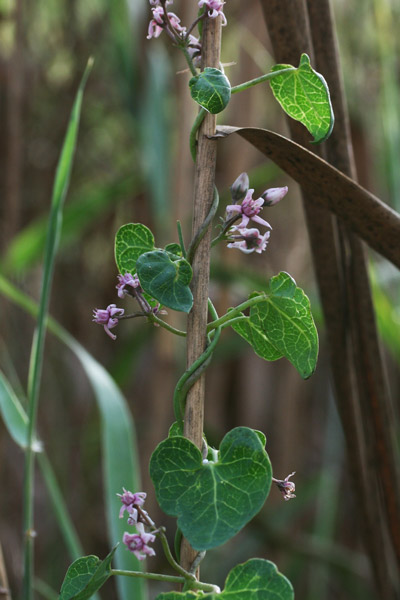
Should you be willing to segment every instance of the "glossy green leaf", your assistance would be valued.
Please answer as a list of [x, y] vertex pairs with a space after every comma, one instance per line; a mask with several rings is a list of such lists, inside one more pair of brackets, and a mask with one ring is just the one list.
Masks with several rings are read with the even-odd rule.
[[228, 105], [231, 95], [231, 86], [227, 77], [218, 69], [207, 67], [204, 71], [190, 79], [189, 84], [192, 99], [210, 113], [216, 114], [222, 111]]
[[140, 255], [146, 252], [154, 250], [154, 237], [151, 231], [145, 225], [138, 223], [130, 223], [120, 227], [115, 238], [115, 258], [118, 269], [121, 274], [129, 273], [134, 274], [136, 271], [136, 262]]
[[[286, 113], [292, 118], [301, 122], [314, 137], [314, 143], [318, 143], [327, 139], [332, 131], [334, 123], [334, 116], [327, 84], [323, 76], [315, 71], [311, 67], [309, 58], [307, 54], [302, 54], [299, 66], [296, 70], [277, 76], [270, 80], [272, 92]], [[279, 64], [272, 67], [272, 72], [292, 67], [291, 65]]]
[[147, 252], [139, 257], [136, 264], [136, 270], [143, 290], [157, 300], [163, 305], [175, 310], [188, 313], [191, 309], [193, 302], [193, 297], [189, 285], [192, 278], [192, 270], [190, 264], [184, 259], [172, 260], [166, 251], [161, 250], [157, 250], [152, 252]]
[[[310, 378], [316, 367], [318, 352], [318, 335], [311, 312], [309, 299], [301, 288], [297, 287], [295, 281], [289, 274], [282, 272], [270, 280], [268, 293], [266, 293], [265, 302], [259, 302], [252, 307], [246, 321], [240, 321], [232, 325], [233, 329], [253, 346], [254, 351], [261, 357], [267, 360], [275, 360], [284, 355], [295, 367], [303, 378]], [[272, 358], [273, 354], [272, 349], [276, 350], [276, 357]], [[254, 293], [250, 297], [260, 294]]]
[[260, 319], [257, 312], [256, 313], [253, 308], [250, 312], [251, 317], [245, 317], [242, 312], [243, 320], [237, 322], [232, 324], [232, 328], [252, 346], [255, 353], [266, 361], [274, 361], [282, 357], [283, 355], [271, 342], [264, 328], [263, 322]]
[[183, 437], [170, 437], [158, 445], [151, 458], [150, 465], [150, 474], [155, 487], [157, 499], [161, 507], [167, 514], [178, 517], [178, 527], [196, 550], [206, 550], [222, 544], [234, 536], [261, 509], [269, 492], [271, 483], [271, 465], [267, 454], [257, 433], [247, 427], [238, 427], [229, 432], [224, 438], [220, 446], [218, 462], [203, 463], [201, 451], [190, 441]]
[[98, 591], [111, 575], [111, 562], [116, 549], [116, 545], [103, 561], [93, 555], [82, 557], [73, 562], [68, 569], [61, 588], [59, 600], [87, 600]]
[[193, 600], [203, 598], [213, 600], [294, 600], [294, 594], [293, 587], [287, 578], [278, 571], [276, 566], [272, 562], [262, 559], [255, 558], [236, 566], [231, 570], [226, 579], [224, 588], [220, 594], [210, 593], [205, 596], [200, 592], [196, 593], [192, 591], [180, 593], [178, 592], [169, 592], [158, 595], [156, 600]]

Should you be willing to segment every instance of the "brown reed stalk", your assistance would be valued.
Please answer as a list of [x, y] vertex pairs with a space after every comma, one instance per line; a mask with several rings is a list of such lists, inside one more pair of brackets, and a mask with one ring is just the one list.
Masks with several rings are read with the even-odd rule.
[[[349, 300], [352, 295], [348, 288], [351, 283], [346, 266], [351, 251], [348, 242], [344, 243], [343, 230], [339, 231], [336, 219], [326, 211], [316, 206], [310, 194], [303, 194], [304, 206], [318, 285], [325, 318], [325, 323], [331, 354], [331, 363], [337, 401], [347, 443], [350, 472], [363, 518], [363, 534], [374, 571], [376, 587], [385, 598], [393, 597], [386, 558], [383, 550], [385, 546], [382, 529], [378, 532], [381, 513], [379, 500], [376, 490], [374, 474], [367, 460], [368, 454], [367, 443], [360, 404], [362, 391], [356, 359], [354, 327], [351, 322]], [[314, 51], [306, 0], [260, 0], [264, 13], [276, 60], [283, 63], [298, 64], [301, 53], [306, 52], [314, 63]], [[292, 138], [302, 145], [309, 148], [308, 134], [296, 123], [290, 120], [289, 125]]]
[[[206, 331], [208, 308], [211, 230], [209, 228], [197, 248], [192, 264], [193, 271], [192, 290], [194, 300], [193, 307], [189, 315], [187, 331], [187, 365], [189, 366], [204, 352], [207, 340]], [[193, 237], [201, 227], [209, 211], [213, 201], [216, 159], [216, 141], [208, 138], [215, 134], [216, 116], [208, 113], [199, 129], [194, 184], [192, 231]], [[202, 443], [204, 415], [205, 379], [204, 373], [194, 384], [189, 391], [187, 396], [184, 420], [184, 434], [201, 449]], [[202, 43], [202, 68], [209, 67], [219, 68], [220, 64], [221, 30], [221, 16], [216, 19], [205, 19], [203, 28]], [[184, 538], [181, 549], [181, 565], [189, 571], [197, 553]]]

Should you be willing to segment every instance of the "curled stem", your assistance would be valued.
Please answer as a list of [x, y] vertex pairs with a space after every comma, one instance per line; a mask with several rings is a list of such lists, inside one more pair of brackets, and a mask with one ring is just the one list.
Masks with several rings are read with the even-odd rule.
[[[211, 330], [215, 332], [212, 338], [210, 334], [208, 337], [209, 342], [205, 350], [200, 356], [184, 373], [179, 380], [175, 388], [173, 400], [174, 412], [176, 420], [181, 423], [183, 419], [186, 397], [189, 390], [193, 384], [200, 376], [208, 366], [213, 352], [219, 339], [221, 331], [221, 327], [216, 327]], [[210, 312], [215, 322], [218, 320], [218, 315], [210, 299], [209, 298], [208, 303]]]
[[187, 253], [187, 260], [192, 263], [196, 250], [199, 244], [204, 236], [214, 217], [217, 211], [219, 203], [219, 195], [216, 186], [214, 186], [213, 202], [207, 215], [201, 226], [191, 241]]
[[156, 535], [160, 539], [163, 549], [165, 555], [170, 565], [179, 573], [184, 577], [185, 581], [191, 580], [192, 581], [196, 581], [195, 576], [187, 571], [176, 562], [171, 552], [165, 532], [165, 528], [161, 527], [159, 531], [158, 531]]
[[197, 148], [197, 134], [198, 130], [204, 119], [207, 113], [207, 112], [203, 107], [199, 111], [197, 116], [194, 122], [191, 130], [189, 139], [190, 149], [191, 155], [194, 162], [196, 160]]

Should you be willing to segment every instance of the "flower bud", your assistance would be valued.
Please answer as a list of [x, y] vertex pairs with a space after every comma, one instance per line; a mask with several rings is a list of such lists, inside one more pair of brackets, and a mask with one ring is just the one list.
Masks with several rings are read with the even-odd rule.
[[287, 186], [283, 187], [275, 188], [270, 188], [266, 190], [261, 194], [261, 198], [263, 198], [264, 202], [264, 206], [272, 206], [276, 204], [286, 195], [288, 191], [288, 187]]
[[246, 195], [249, 188], [249, 179], [247, 173], [243, 172], [238, 177], [232, 185], [230, 189], [232, 198], [236, 202], [241, 201]]

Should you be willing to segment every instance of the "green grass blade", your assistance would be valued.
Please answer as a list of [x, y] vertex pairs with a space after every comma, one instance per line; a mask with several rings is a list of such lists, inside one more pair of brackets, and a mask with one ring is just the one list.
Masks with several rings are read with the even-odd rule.
[[[0, 370], [0, 413], [3, 419], [5, 425], [10, 435], [17, 445], [23, 449], [26, 449], [27, 435], [28, 419], [25, 411], [16, 394], [3, 373]], [[42, 445], [35, 439], [33, 449], [36, 452], [40, 451]]]
[[[65, 504], [62, 493], [59, 487], [50, 463], [46, 455], [42, 450], [42, 446], [39, 441], [34, 440], [33, 450], [38, 453], [38, 460], [59, 526], [64, 538], [65, 543], [70, 555], [71, 559], [75, 559], [83, 554], [83, 550]], [[13, 389], [2, 372], [0, 370], [0, 413], [8, 431], [13, 440], [24, 450], [26, 446], [28, 423], [28, 418], [24, 409]]]
[[[133, 491], [140, 491], [140, 477], [137, 456], [135, 433], [131, 415], [124, 397], [106, 370], [64, 329], [50, 316], [47, 321], [48, 329], [74, 352], [90, 380], [102, 418], [103, 442], [102, 452], [104, 464], [104, 487], [107, 515], [107, 522], [110, 546], [121, 540], [125, 527], [125, 523], [119, 516], [120, 503], [116, 495], [123, 486]], [[38, 305], [0, 275], [0, 293], [34, 317], [38, 314]], [[144, 580], [120, 577], [117, 580], [121, 599], [126, 600], [142, 600], [146, 597]], [[116, 551], [115, 560], [117, 568], [123, 570], [139, 570], [142, 566], [126, 549], [121, 547]]]
[[42, 286], [38, 316], [32, 344], [28, 380], [28, 421], [27, 444], [25, 460], [23, 529], [24, 533], [24, 569], [23, 596], [24, 600], [33, 600], [33, 543], [34, 537], [27, 533], [34, 530], [33, 500], [34, 480], [34, 454], [32, 448], [32, 443], [35, 435], [40, 384], [42, 370], [45, 334], [45, 322], [47, 317], [55, 258], [61, 229], [62, 209], [68, 187], [78, 132], [80, 115], [84, 88], [92, 66], [93, 61], [90, 59], [81, 81], [74, 103], [57, 167], [53, 190], [49, 222], [46, 240]]

